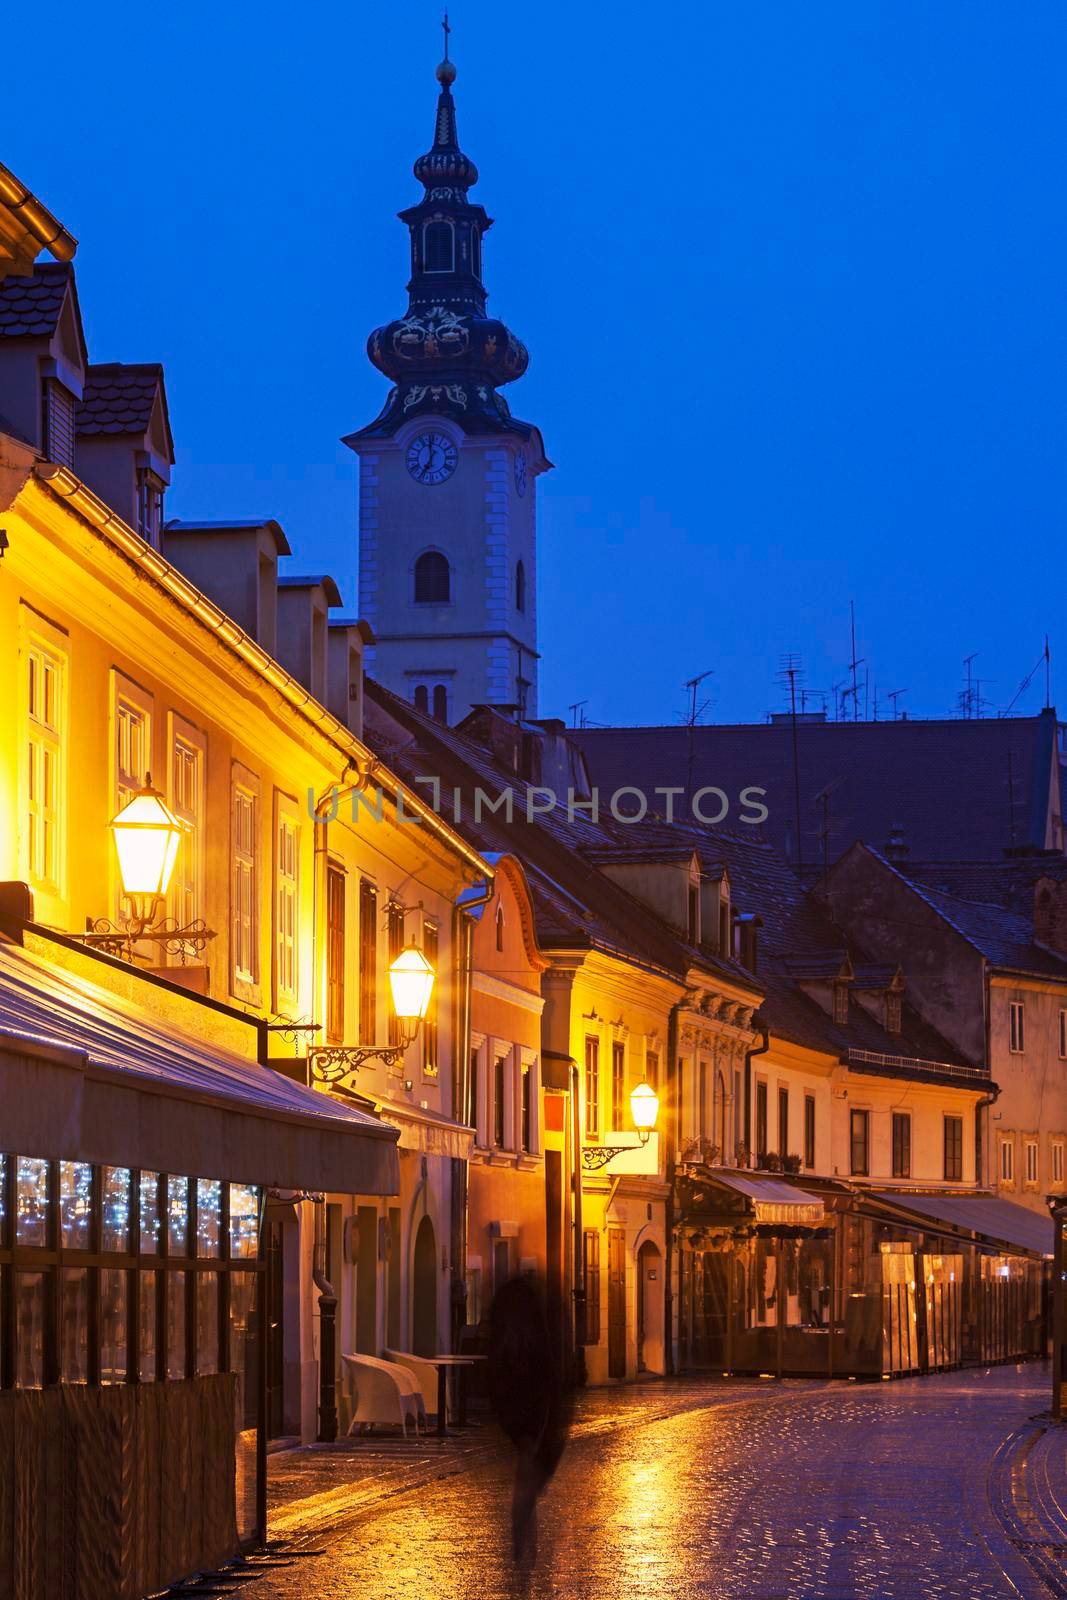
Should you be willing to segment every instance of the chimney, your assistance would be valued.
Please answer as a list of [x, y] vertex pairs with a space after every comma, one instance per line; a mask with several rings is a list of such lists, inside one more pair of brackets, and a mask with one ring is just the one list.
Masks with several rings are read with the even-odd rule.
[[163, 555], [270, 655], [277, 655], [277, 565], [279, 556], [291, 555], [289, 544], [279, 524], [271, 518], [221, 521], [198, 521], [172, 520], [164, 526]]
[[277, 658], [282, 666], [322, 704], [327, 704], [328, 613], [330, 608], [341, 605], [341, 597], [335, 581], [326, 575], [284, 577], [278, 580]]
[[902, 823], [897, 822], [892, 824], [889, 836], [884, 846], [883, 852], [887, 859], [894, 861], [905, 861], [910, 853], [910, 847], [906, 841], [905, 829]]
[[328, 627], [327, 707], [358, 739], [363, 737], [363, 659], [365, 647], [374, 643], [373, 632], [365, 621], [342, 618], [329, 621]]
[[1067, 880], [1041, 878], [1034, 885], [1034, 941], [1067, 958]]

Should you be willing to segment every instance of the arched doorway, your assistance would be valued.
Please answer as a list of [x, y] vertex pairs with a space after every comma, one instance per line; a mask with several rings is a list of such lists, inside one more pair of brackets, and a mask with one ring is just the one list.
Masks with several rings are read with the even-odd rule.
[[664, 1372], [664, 1287], [662, 1279], [662, 1257], [658, 1246], [651, 1240], [646, 1240], [640, 1247], [637, 1256], [637, 1371]]
[[419, 1224], [416, 1235], [413, 1259], [412, 1326], [412, 1350], [416, 1355], [431, 1356], [438, 1353], [436, 1244], [433, 1224], [428, 1216], [424, 1216]]

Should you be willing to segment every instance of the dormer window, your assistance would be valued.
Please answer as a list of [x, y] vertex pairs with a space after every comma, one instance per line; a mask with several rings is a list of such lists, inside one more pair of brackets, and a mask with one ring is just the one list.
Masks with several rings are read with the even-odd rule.
[[887, 1033], [894, 1035], [900, 1034], [902, 1027], [902, 997], [897, 993], [890, 991], [886, 996], [886, 1020], [885, 1024]]
[[448, 221], [433, 221], [425, 223], [423, 231], [423, 270], [427, 273], [452, 273], [455, 268], [455, 242], [453, 224]]
[[73, 469], [75, 444], [75, 400], [71, 392], [54, 377], [45, 380], [42, 398], [42, 423], [41, 438], [42, 452], [47, 459], [57, 464]]
[[839, 981], [834, 983], [833, 990], [833, 1019], [836, 1025], [846, 1026], [849, 1019], [849, 992], [847, 983]]
[[147, 467], [138, 470], [138, 532], [152, 546], [158, 548], [163, 519], [163, 501], [164, 487], [160, 479]]

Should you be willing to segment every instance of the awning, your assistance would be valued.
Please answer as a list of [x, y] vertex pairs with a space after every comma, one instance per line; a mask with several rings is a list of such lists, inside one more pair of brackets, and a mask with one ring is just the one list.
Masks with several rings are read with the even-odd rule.
[[882, 1202], [916, 1214], [918, 1219], [927, 1219], [947, 1225], [957, 1231], [977, 1234], [990, 1243], [1024, 1250], [1035, 1255], [1051, 1257], [1054, 1249], [1053, 1226], [1051, 1216], [993, 1196], [973, 1195], [931, 1195], [885, 1191], [872, 1197]]
[[757, 1223], [785, 1226], [820, 1226], [825, 1218], [824, 1202], [817, 1196], [770, 1177], [755, 1176], [741, 1171], [714, 1168], [705, 1170], [702, 1176], [735, 1192], [748, 1200]]
[[474, 1141], [475, 1130], [466, 1124], [460, 1124], [427, 1110], [376, 1099], [374, 1105], [383, 1122], [399, 1130], [399, 1148], [467, 1161]]
[[284, 1188], [322, 1190], [352, 1194], [396, 1194], [400, 1188], [395, 1130], [369, 1113], [302, 1086], [276, 1072], [179, 1029], [71, 971], [59, 969], [23, 948], [0, 946], [0, 1149], [23, 1155], [100, 1162]]

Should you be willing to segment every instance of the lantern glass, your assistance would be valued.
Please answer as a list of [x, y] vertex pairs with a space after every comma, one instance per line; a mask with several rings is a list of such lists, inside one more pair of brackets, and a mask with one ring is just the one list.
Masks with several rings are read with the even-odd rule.
[[655, 1126], [658, 1116], [659, 1098], [655, 1090], [645, 1081], [633, 1088], [630, 1099], [632, 1117], [635, 1126], [640, 1133], [649, 1133]]
[[436, 974], [422, 951], [411, 944], [401, 952], [390, 965], [389, 972], [395, 1014], [400, 1021], [417, 1024], [425, 1018], [429, 1006]]
[[161, 793], [151, 786], [150, 778], [146, 778], [145, 787], [137, 792], [113, 819], [110, 825], [114, 836], [123, 891], [128, 897], [159, 898], [166, 895], [183, 832], [183, 824], [166, 804]]

